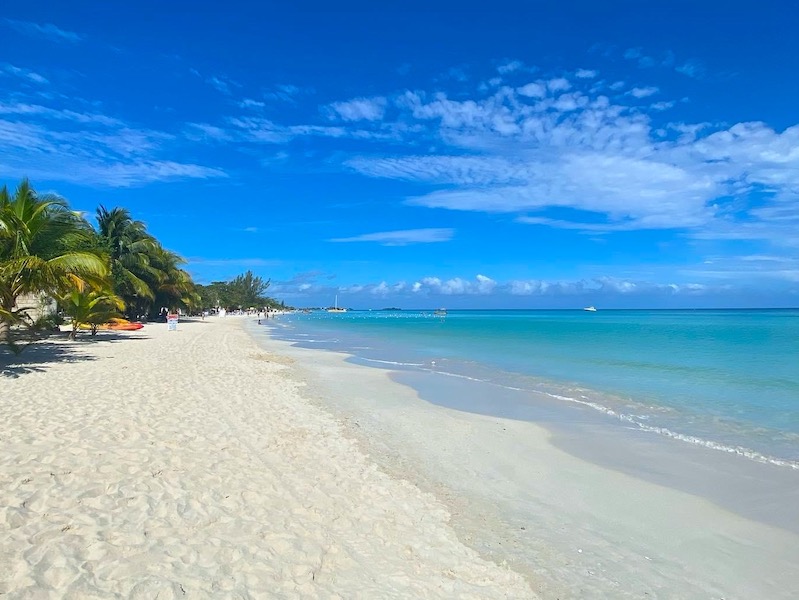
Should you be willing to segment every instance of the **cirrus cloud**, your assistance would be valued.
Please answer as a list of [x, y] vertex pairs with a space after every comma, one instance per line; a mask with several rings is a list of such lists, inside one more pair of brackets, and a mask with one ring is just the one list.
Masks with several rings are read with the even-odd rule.
[[363, 242], [375, 242], [385, 246], [399, 246], [422, 243], [436, 243], [450, 241], [454, 235], [454, 230], [447, 228], [426, 228], [422, 229], [401, 230], [363, 234], [355, 236], [343, 238], [336, 238], [328, 241], [340, 243]]
[[83, 37], [74, 32], [62, 29], [50, 23], [41, 24], [37, 23], [10, 19], [7, 18], [2, 20], [7, 26], [22, 34], [38, 37], [46, 38], [54, 41], [61, 42], [76, 43], [82, 41]]

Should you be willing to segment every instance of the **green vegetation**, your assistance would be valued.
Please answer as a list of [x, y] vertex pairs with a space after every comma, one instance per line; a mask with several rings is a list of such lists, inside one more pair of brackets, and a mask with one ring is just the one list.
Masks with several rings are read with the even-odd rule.
[[[134, 220], [125, 208], [97, 208], [97, 229], [78, 213], [71, 210], [64, 199], [54, 196], [37, 194], [25, 178], [12, 195], [5, 186], [0, 191], [0, 343], [18, 352], [38, 326], [54, 320], [31, 314], [30, 300], [55, 299], [63, 311], [73, 318], [73, 338], [81, 325], [90, 325], [94, 334], [97, 326], [123, 313], [131, 320], [157, 315], [163, 308], [191, 313], [218, 306], [229, 308], [284, 307], [264, 294], [270, 283], [249, 271], [227, 282], [215, 282], [207, 286], [195, 284], [189, 274], [181, 268], [186, 262], [180, 256], [166, 249], [148, 232], [144, 223]], [[23, 297], [29, 302], [20, 306]]]
[[147, 232], [146, 227], [142, 222], [133, 220], [129, 212], [123, 208], [108, 209], [101, 205], [97, 210], [98, 229], [96, 233], [97, 246], [107, 258], [110, 266], [111, 290], [124, 301], [128, 318], [137, 318], [164, 307], [172, 310], [180, 308], [190, 312], [199, 308], [199, 298], [195, 291], [195, 285], [188, 273], [180, 268], [185, 262], [180, 256], [163, 248], [156, 238]]
[[75, 339], [78, 329], [83, 325], [90, 325], [92, 336], [96, 335], [98, 326], [108, 322], [112, 319], [121, 317], [120, 311], [124, 309], [124, 303], [120, 297], [107, 290], [84, 289], [82, 290], [75, 289], [60, 298], [60, 303], [64, 310], [72, 319], [72, 330], [70, 334], [70, 339]]
[[94, 233], [90, 225], [76, 213], [69, 210], [65, 200], [50, 196], [38, 196], [27, 180], [23, 180], [12, 196], [4, 186], [0, 191], [0, 343], [7, 343], [12, 350], [18, 350], [24, 338], [17, 339], [11, 328], [16, 325], [33, 326], [32, 318], [17, 306], [18, 299], [25, 295], [45, 294], [55, 297], [75, 286], [100, 284], [108, 274], [107, 263], [100, 254], [87, 249]]
[[207, 286], [196, 286], [203, 307], [223, 307], [227, 309], [242, 309], [267, 307], [274, 308], [283, 307], [283, 305], [264, 295], [271, 282], [254, 275], [250, 270], [228, 282], [214, 282]]

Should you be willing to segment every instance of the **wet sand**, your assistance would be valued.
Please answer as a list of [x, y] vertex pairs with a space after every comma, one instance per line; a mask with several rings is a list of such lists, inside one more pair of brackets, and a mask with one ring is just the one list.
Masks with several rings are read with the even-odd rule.
[[[452, 408], [466, 403], [476, 387], [464, 382], [462, 389], [449, 378], [441, 378], [441, 389], [431, 389], [434, 380], [414, 381], [414, 375], [355, 364], [344, 354], [299, 347], [267, 337], [265, 328], [251, 328], [264, 348], [295, 359], [295, 374], [318, 404], [349, 425], [350, 432], [386, 471], [408, 480], [439, 498], [452, 513], [452, 523], [460, 538], [490, 560], [507, 563], [526, 578], [543, 598], [793, 598], [799, 583], [799, 536], [784, 522], [796, 512], [785, 504], [783, 514], [749, 514], [737, 509], [756, 500], [758, 480], [745, 481], [737, 488], [744, 491], [751, 483], [749, 498], [730, 499], [726, 506], [702, 495], [701, 468], [692, 486], [648, 461], [646, 439], [629, 447], [627, 456], [618, 453], [618, 445], [597, 443], [602, 437], [589, 415], [578, 427], [559, 427], [556, 417], [545, 415], [546, 428], [534, 422]], [[719, 465], [738, 457], [716, 456]], [[690, 451], [681, 460], [691, 460]]]

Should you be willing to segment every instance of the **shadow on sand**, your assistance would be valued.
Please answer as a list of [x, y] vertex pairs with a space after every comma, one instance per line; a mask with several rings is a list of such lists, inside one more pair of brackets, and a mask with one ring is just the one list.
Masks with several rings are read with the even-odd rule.
[[45, 371], [52, 364], [92, 361], [98, 359], [83, 351], [87, 346], [99, 342], [113, 342], [124, 341], [129, 342], [146, 339], [146, 335], [133, 337], [120, 332], [102, 331], [93, 337], [89, 335], [79, 335], [78, 340], [69, 340], [67, 334], [54, 335], [42, 340], [36, 341], [27, 346], [24, 351], [17, 355], [4, 348], [0, 347], [0, 377], [19, 377], [28, 373]]

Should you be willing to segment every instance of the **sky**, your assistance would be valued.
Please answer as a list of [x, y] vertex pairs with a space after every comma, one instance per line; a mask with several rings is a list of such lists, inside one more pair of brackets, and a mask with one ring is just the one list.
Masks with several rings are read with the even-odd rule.
[[141, 1], [136, 3], [5, 0], [0, 8], [0, 183], [13, 188], [26, 176], [38, 191], [57, 193], [92, 219], [97, 205], [126, 207], [167, 247], [187, 259], [186, 268], [199, 283], [229, 279], [248, 270], [272, 282], [267, 294], [295, 307], [341, 305], [352, 308], [668, 308], [799, 307], [799, 3], [770, 0], [738, 2], [637, 1], [281, 2]]

